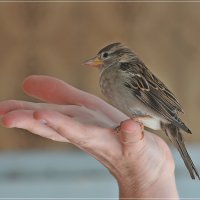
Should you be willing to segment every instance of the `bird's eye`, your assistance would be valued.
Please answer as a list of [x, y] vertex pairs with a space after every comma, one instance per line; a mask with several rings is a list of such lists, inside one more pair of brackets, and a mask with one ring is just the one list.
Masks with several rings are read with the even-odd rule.
[[103, 52], [105, 53], [102, 53], [102, 58], [106, 59], [106, 57], [107, 59], [109, 54], [107, 52]]

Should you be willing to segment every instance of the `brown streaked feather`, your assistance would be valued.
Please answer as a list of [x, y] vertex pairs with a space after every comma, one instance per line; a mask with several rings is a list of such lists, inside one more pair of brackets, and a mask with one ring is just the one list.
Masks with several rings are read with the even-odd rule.
[[163, 97], [166, 100], [172, 104], [170, 105], [174, 105], [174, 109], [175, 107], [178, 111], [183, 113], [184, 112], [180, 104], [173, 93], [154, 75], [152, 74], [148, 68], [145, 69], [148, 69], [143, 72], [145, 73], [143, 73], [148, 82], [152, 85], [152, 84], [156, 85], [156, 89], [159, 90], [161, 90], [161, 93]]
[[132, 61], [128, 63], [120, 63], [122, 66], [125, 65], [129, 67], [127, 70], [130, 75], [135, 75], [137, 74], [144, 77], [150, 86], [156, 89], [163, 98], [163, 100], [167, 101], [171, 104], [172, 108], [176, 109], [178, 111], [183, 113], [184, 112], [180, 104], [175, 96], [160, 80], [153, 74], [151, 72], [139, 58], [135, 57], [133, 57]]
[[180, 104], [172, 92], [157, 78], [148, 69], [138, 58], [133, 58], [132, 62], [126, 63], [120, 63], [120, 68], [123, 69], [123, 65], [126, 66], [126, 74], [128, 68], [128, 74], [127, 79], [125, 83], [126, 87], [128, 86], [134, 93], [135, 96], [145, 104], [157, 112], [170, 122], [187, 132], [191, 134], [191, 132], [188, 128], [181, 120], [178, 116], [178, 113], [183, 111]]

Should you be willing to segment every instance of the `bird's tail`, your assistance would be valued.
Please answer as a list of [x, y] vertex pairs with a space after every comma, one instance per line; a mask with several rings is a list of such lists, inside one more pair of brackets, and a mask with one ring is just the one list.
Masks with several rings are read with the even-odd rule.
[[172, 124], [164, 124], [166, 125], [162, 125], [162, 129], [164, 130], [166, 134], [169, 138], [170, 140], [173, 144], [178, 150], [189, 172], [192, 179], [196, 179], [195, 178], [196, 175], [200, 181], [200, 177], [196, 168], [190, 156], [187, 151], [182, 135], [181, 131], [180, 133], [180, 128], [177, 127]]

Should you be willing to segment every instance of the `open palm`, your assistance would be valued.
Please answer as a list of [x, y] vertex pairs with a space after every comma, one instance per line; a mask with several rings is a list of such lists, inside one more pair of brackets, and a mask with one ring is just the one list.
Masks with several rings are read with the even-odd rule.
[[[116, 178], [121, 185], [122, 181], [122, 175], [125, 181], [130, 181], [130, 173], [132, 178], [131, 181], [135, 183], [138, 179], [143, 180], [143, 188], [147, 187], [158, 180], [163, 175], [164, 178], [168, 174], [173, 174], [174, 170], [174, 162], [168, 147], [163, 140], [154, 134], [147, 132], [144, 133], [144, 137], [142, 137], [142, 131], [138, 123], [130, 119], [125, 115], [104, 101], [97, 97], [77, 89], [64, 82], [48, 76], [30, 76], [24, 81], [23, 86], [24, 91], [30, 96], [37, 98], [48, 103], [36, 103], [12, 100], [5, 101], [0, 103], [0, 114], [2, 116], [2, 124], [8, 128], [20, 128], [25, 129], [35, 134], [54, 140], [64, 142], [69, 142], [73, 144], [91, 155], [101, 162]], [[115, 132], [114, 127], [118, 126], [121, 122], [121, 128], [119, 133]]]

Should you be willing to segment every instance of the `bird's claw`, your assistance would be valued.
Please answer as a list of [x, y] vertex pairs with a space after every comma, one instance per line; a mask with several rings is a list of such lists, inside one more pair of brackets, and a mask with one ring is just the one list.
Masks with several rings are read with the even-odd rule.
[[[138, 119], [140, 118], [134, 118], [133, 120], [137, 123], [138, 123], [141, 128], [142, 132], [142, 136], [140, 140], [142, 140], [144, 137], [144, 124]], [[119, 126], [118, 124], [118, 126], [114, 128], [114, 133], [118, 135], [119, 134], [121, 129], [121, 125], [123, 122], [123, 120], [120, 124]]]

